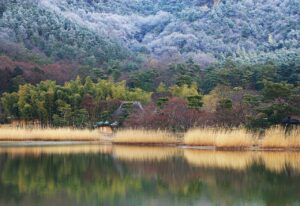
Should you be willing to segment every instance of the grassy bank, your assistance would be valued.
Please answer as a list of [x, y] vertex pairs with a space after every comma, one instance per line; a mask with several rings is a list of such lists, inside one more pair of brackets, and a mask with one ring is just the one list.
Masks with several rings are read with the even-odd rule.
[[88, 129], [83, 130], [66, 128], [61, 128], [57, 129], [51, 128], [40, 129], [42, 128], [30, 129], [7, 128], [0, 128], [0, 141], [94, 141], [99, 140], [101, 136], [99, 132], [96, 130], [86, 130]]
[[274, 127], [267, 130], [263, 136], [259, 137], [259, 134], [252, 133], [243, 128], [234, 129], [230, 130], [226, 130], [221, 128], [192, 129], [185, 133], [183, 140], [183, 144], [191, 146], [210, 146], [214, 147], [218, 149], [249, 149], [253, 148], [262, 149], [300, 149], [300, 129], [296, 129], [292, 131], [287, 135], [282, 127]]
[[288, 135], [285, 135], [283, 129], [276, 127], [274, 128], [272, 128], [266, 131], [265, 137], [261, 140], [260, 146], [263, 148], [275, 148], [273, 149], [280, 148], [300, 148], [300, 129], [296, 129], [291, 131]]
[[[114, 144], [133, 145], [140, 145], [149, 146], [153, 145], [158, 146], [169, 146], [182, 145], [201, 148], [201, 147], [206, 146], [220, 150], [300, 150], [300, 129], [296, 129], [290, 132], [286, 136], [284, 129], [280, 127], [274, 127], [267, 130], [264, 135], [260, 136], [258, 134], [252, 133], [243, 128], [227, 130], [223, 128], [198, 128], [187, 131], [182, 138], [178, 138], [174, 133], [158, 130], [139, 130], [129, 129], [117, 131], [112, 137], [105, 140], [110, 141]], [[28, 129], [6, 128], [0, 128], [0, 141], [73, 141], [91, 141], [104, 140], [104, 136], [97, 130], [83, 130], [66, 128], [54, 129], [49, 128], [43, 129]]]
[[211, 146], [219, 148], [244, 148], [251, 147], [255, 145], [257, 141], [256, 138], [254, 138], [252, 134], [248, 133], [245, 129], [239, 128], [241, 129], [227, 130], [221, 128], [217, 129], [207, 128], [200, 128], [198, 129], [193, 129], [188, 131], [184, 136], [183, 142], [185, 145], [198, 146]]
[[245, 128], [228, 129], [220, 128], [197, 128], [187, 131], [181, 139], [176, 138], [174, 134], [165, 131], [145, 130], [121, 130], [116, 133], [112, 141], [116, 144], [141, 145], [181, 145], [197, 147], [204, 147], [215, 148], [219, 150], [250, 150], [257, 149], [255, 150], [292, 149], [300, 150], [300, 129], [296, 129], [287, 134], [285, 134], [284, 128], [278, 127], [274, 127], [265, 131], [264, 135], [259, 135], [246, 130]]

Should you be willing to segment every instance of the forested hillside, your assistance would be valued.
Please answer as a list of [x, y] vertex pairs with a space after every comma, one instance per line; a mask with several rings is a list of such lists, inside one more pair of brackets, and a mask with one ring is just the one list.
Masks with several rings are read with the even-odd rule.
[[[28, 56], [32, 56], [36, 55], [44, 57], [45, 62], [42, 61], [43, 58], [37, 57], [31, 60], [36, 60], [40, 63], [47, 63], [47, 61], [69, 60], [92, 65], [101, 64], [110, 60], [126, 58], [127, 54], [123, 48], [108, 38], [102, 36], [98, 33], [92, 31], [64, 17], [41, 6], [39, 1], [5, 1], [1, 7], [0, 34], [1, 52], [12, 56], [17, 59], [21, 59]], [[23, 51], [26, 54], [19, 53]]]
[[[101, 64], [110, 60], [123, 59], [129, 56], [126, 47], [134, 51], [152, 55], [157, 58], [193, 57], [196, 62], [210, 62], [230, 56], [237, 57], [254, 57], [261, 53], [266, 55], [278, 50], [282, 53], [299, 50], [300, 31], [299, 18], [300, 4], [299, 0], [225, 0], [221, 1], [203, 0], [184, 1], [146, 0], [109, 1], [103, 0], [29, 0], [25, 1], [17, 0], [5, 0], [0, 6], [0, 27], [1, 51], [11, 54], [16, 54], [12, 50], [22, 50], [30, 56], [30, 53], [38, 54], [46, 59], [55, 60], [65, 59], [78, 61], [85, 64]], [[10, 46], [13, 42], [15, 48]], [[20, 55], [14, 55], [20, 58]]]
[[41, 7], [53, 12], [81, 25], [85, 25], [92, 31], [108, 36], [112, 36], [118, 41], [123, 43], [133, 50], [151, 54], [157, 56], [172, 57], [177, 56], [192, 57], [196, 60], [203, 61], [207, 58], [215, 58], [219, 59], [232, 55], [245, 55], [245, 53], [250, 53], [271, 52], [275, 50], [287, 50], [299, 48], [300, 29], [299, 22], [300, 3], [296, 0], [232, 0], [214, 1], [208, 0], [202, 1], [196, 0], [190, 1], [142, 0], [114, 1], [61, 0], [44, 0], [40, 2]]

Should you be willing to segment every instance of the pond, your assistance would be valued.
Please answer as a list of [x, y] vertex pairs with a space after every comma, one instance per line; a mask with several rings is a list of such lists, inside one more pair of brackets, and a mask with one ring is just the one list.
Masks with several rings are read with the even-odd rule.
[[0, 147], [0, 205], [6, 206], [21, 205], [53, 205], [57, 206], [78, 205], [164, 205], [232, 205], [300, 205], [300, 153], [294, 152], [244, 152], [204, 151], [179, 148], [155, 147], [118, 146], [104, 145], [75, 145], [71, 146], [36, 146]]

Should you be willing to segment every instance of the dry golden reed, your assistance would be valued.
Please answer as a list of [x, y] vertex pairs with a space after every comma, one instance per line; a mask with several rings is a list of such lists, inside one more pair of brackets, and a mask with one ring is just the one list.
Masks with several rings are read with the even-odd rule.
[[177, 138], [171, 133], [167, 132], [168, 131], [152, 130], [141, 130], [127, 129], [125, 130], [121, 130], [117, 132], [113, 138], [112, 142], [114, 143], [123, 144], [177, 144], [178, 142]]
[[200, 129], [192, 129], [187, 132], [184, 136], [184, 138], [183, 143], [187, 145], [198, 146], [213, 146], [221, 148], [234, 148], [232, 147], [240, 148], [251, 147], [255, 145], [256, 143], [256, 139], [253, 135], [249, 133], [244, 129], [241, 128], [229, 130], [222, 129], [204, 128], [203, 129], [199, 128]]
[[114, 146], [113, 147], [113, 154], [117, 159], [129, 161], [159, 161], [174, 157], [175, 156], [180, 156], [181, 152], [180, 153], [181, 150], [175, 147], [146, 147], [122, 145], [116, 145]]
[[264, 138], [261, 141], [261, 147], [264, 148], [299, 148], [300, 146], [300, 129], [296, 129], [292, 130], [286, 134], [285, 133], [284, 129], [279, 127], [272, 127], [266, 131]]
[[0, 141], [95, 141], [99, 140], [112, 142], [118, 144], [162, 145], [176, 145], [181, 144], [193, 146], [209, 146], [217, 148], [232, 149], [251, 149], [255, 148], [268, 149], [300, 149], [300, 129], [295, 129], [291, 131], [286, 135], [283, 127], [274, 127], [266, 130], [265, 135], [259, 139], [258, 137], [250, 133], [246, 129], [240, 128], [228, 130], [220, 128], [204, 128], [192, 129], [185, 133], [183, 140], [179, 140], [174, 134], [166, 131], [154, 130], [139, 130], [129, 129], [117, 131], [113, 138], [107, 138], [97, 130], [85, 130], [66, 128], [57, 129], [51, 128], [40, 129], [42, 128], [30, 129], [26, 129], [7, 127], [2, 127], [0, 130]]
[[215, 146], [216, 140], [216, 130], [209, 128], [200, 128], [198, 129], [192, 129], [185, 133], [183, 141], [183, 143], [187, 145], [206, 146]]
[[41, 128], [31, 129], [9, 128], [0, 128], [0, 141], [91, 141], [98, 140], [101, 138], [101, 134], [96, 130], [91, 130], [85, 129], [83, 130], [67, 128], [58, 128], [60, 129], [48, 128], [43, 129]]

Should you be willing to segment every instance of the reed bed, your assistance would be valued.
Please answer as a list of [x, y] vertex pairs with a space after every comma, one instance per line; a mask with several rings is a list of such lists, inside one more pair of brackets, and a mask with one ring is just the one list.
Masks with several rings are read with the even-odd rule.
[[181, 154], [181, 150], [175, 147], [143, 147], [135, 146], [119, 145], [115, 145], [117, 146], [113, 146], [113, 154], [117, 159], [127, 161], [160, 161], [165, 160], [171, 158], [175, 156], [180, 156]]
[[292, 130], [286, 134], [285, 133], [284, 129], [283, 129], [279, 127], [272, 127], [266, 131], [265, 136], [261, 141], [261, 144], [260, 144], [262, 148], [275, 148], [273, 149], [280, 148], [292, 148], [290, 149], [296, 148], [300, 148], [300, 129], [296, 129]]
[[187, 145], [200, 146], [215, 146], [216, 140], [216, 130], [209, 128], [200, 128], [198, 129], [192, 129], [187, 132], [184, 136], [183, 143]]
[[227, 130], [223, 128], [197, 128], [187, 131], [182, 139], [177, 138], [174, 134], [166, 131], [156, 130], [141, 130], [127, 129], [117, 131], [111, 138], [102, 134], [97, 130], [62, 128], [57, 129], [51, 128], [41, 129], [43, 128], [28, 129], [18, 128], [2, 127], [0, 130], [0, 141], [81, 141], [108, 141], [117, 144], [140, 145], [166, 145], [164, 146], [173, 145], [203, 146], [207, 146], [218, 149], [229, 150], [258, 149], [269, 150], [273, 149], [280, 150], [300, 150], [300, 129], [294, 129], [286, 134], [284, 128], [280, 127], [274, 127], [266, 130], [265, 135], [259, 138], [257, 135], [250, 133], [244, 128], [239, 128]]
[[24, 146], [14, 147], [0, 147], [0, 154], [6, 154], [12, 157], [25, 156], [34, 156], [38, 157], [44, 154], [57, 155], [81, 154], [99, 154], [97, 153], [106, 154], [111, 154], [112, 152], [112, 146], [110, 145], [69, 145], [59, 146], [55, 145], [57, 146], [32, 146], [28, 147]]
[[85, 129], [83, 130], [67, 128], [61, 128], [57, 129], [51, 128], [43, 128], [45, 129], [39, 128], [31, 129], [11, 128], [0, 128], [0, 141], [92, 141], [99, 140], [101, 137], [100, 133], [96, 130], [91, 130]]
[[118, 144], [127, 144], [144, 145], [142, 144], [149, 145], [169, 145], [178, 144], [179, 142], [177, 138], [171, 133], [166, 131], [154, 130], [138, 130], [129, 129], [125, 130], [121, 130], [117, 132], [113, 138], [112, 142]]
[[256, 144], [257, 140], [253, 135], [249, 133], [244, 129], [241, 128], [229, 130], [222, 129], [204, 128], [202, 129], [193, 129], [188, 131], [184, 136], [183, 142], [185, 145], [198, 146], [213, 146], [219, 148], [248, 148], [253, 146]]
[[216, 138], [216, 147], [219, 148], [248, 148], [254, 146], [256, 142], [256, 140], [253, 135], [249, 133], [244, 129], [236, 129], [232, 130], [218, 130]]

